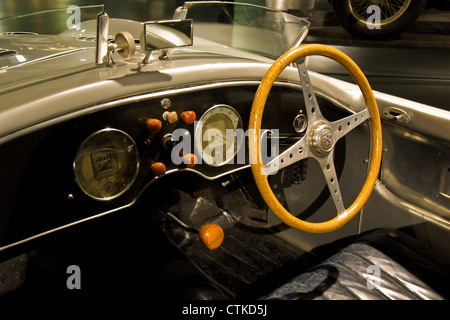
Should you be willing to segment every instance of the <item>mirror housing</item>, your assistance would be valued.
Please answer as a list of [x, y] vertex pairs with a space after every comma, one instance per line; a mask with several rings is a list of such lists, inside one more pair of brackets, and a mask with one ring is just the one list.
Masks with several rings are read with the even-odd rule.
[[141, 35], [140, 44], [142, 52], [150, 52], [154, 50], [188, 46], [192, 45], [193, 41], [193, 19], [187, 19], [185, 20], [171, 20], [148, 22], [144, 23], [144, 31]]

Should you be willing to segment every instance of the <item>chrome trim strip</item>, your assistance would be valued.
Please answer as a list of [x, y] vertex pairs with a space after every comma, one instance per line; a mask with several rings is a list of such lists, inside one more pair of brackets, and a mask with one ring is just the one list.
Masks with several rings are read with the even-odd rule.
[[75, 48], [77, 49], [66, 50], [66, 51], [53, 54], [43, 57], [32, 60], [26, 61], [12, 66], [8, 66], [0, 68], [1, 71], [6, 71], [15, 68], [20, 67], [34, 63], [47, 60], [58, 57], [86, 50], [88, 50], [88, 48]]
[[16, 55], [18, 52], [16, 50], [12, 50], [8, 49], [0, 48], [0, 57], [3, 56], [12, 55]]
[[19, 31], [10, 31], [8, 32], [4, 32], [0, 33], [0, 35], [9, 35], [7, 36], [16, 35], [38, 35], [40, 34], [35, 32]]
[[374, 192], [377, 192], [378, 194], [389, 202], [395, 204], [399, 207], [413, 215], [419, 218], [429, 222], [434, 223], [443, 227], [450, 231], [450, 221], [445, 218], [425, 209], [420, 207], [401, 198], [400, 198], [390, 191], [385, 184], [378, 180], [374, 188]]
[[132, 201], [132, 202], [128, 204], [108, 211], [92, 216], [79, 220], [73, 222], [53, 229], [48, 230], [30, 237], [14, 242], [6, 245], [2, 247], [0, 247], [0, 252], [16, 246], [41, 237], [52, 233], [58, 231], [62, 230], [69, 227], [74, 226], [80, 223], [89, 221], [106, 215], [126, 208], [130, 207], [137, 201], [138, 197], [137, 198]]
[[[167, 171], [165, 175], [177, 172], [181, 172], [186, 171], [192, 172], [207, 180], [211, 181], [219, 178], [239, 171], [245, 169], [250, 168], [250, 164], [248, 164], [225, 172], [214, 176], [208, 176], [203, 173], [198, 171], [194, 169], [188, 168], [178, 169], [174, 169]], [[143, 187], [143, 190], [153, 183], [156, 180], [153, 180]], [[159, 177], [162, 178], [163, 176]]]

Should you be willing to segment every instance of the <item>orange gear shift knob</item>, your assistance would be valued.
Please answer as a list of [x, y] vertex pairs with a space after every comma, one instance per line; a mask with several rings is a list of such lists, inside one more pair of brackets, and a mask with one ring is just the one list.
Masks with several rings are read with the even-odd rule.
[[207, 224], [200, 229], [199, 234], [200, 239], [202, 242], [208, 249], [213, 250], [217, 249], [222, 243], [224, 239], [224, 232], [222, 228], [218, 225], [214, 224]]

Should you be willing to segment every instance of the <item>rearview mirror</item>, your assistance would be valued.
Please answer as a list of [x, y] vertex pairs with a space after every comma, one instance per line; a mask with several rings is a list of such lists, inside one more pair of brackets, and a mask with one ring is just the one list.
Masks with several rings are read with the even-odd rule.
[[143, 39], [141, 38], [141, 49], [147, 52], [160, 49], [188, 46], [192, 45], [192, 31], [193, 19], [187, 19], [185, 20], [173, 20], [149, 22], [144, 23], [144, 28]]

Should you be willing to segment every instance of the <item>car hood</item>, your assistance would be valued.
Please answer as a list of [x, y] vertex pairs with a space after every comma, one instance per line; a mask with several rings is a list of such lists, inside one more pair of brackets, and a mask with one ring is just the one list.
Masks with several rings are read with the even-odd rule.
[[95, 50], [95, 42], [91, 39], [80, 39], [69, 37], [65, 37], [54, 35], [12, 34], [0, 35], [0, 46], [3, 50], [0, 54], [0, 72], [4, 74], [0, 79], [0, 85], [4, 85], [26, 79], [35, 78], [39, 76], [52, 74], [56, 72], [87, 65], [92, 64], [92, 60]]
[[[96, 46], [95, 37], [86, 36], [77, 38], [67, 36], [55, 35], [9, 34], [0, 36], [0, 92], [19, 86], [29, 85], [34, 82], [40, 82], [58, 76], [68, 76], [72, 73], [98, 67], [94, 61]], [[224, 58], [228, 57], [249, 60], [253, 60], [273, 63], [272, 59], [228, 47], [196, 36], [194, 46], [184, 48], [172, 49], [170, 54], [179, 58], [187, 57], [198, 57], [211, 56]], [[135, 57], [125, 61], [116, 54], [113, 55], [116, 61], [132, 63], [134, 69], [145, 56], [137, 45]]]

